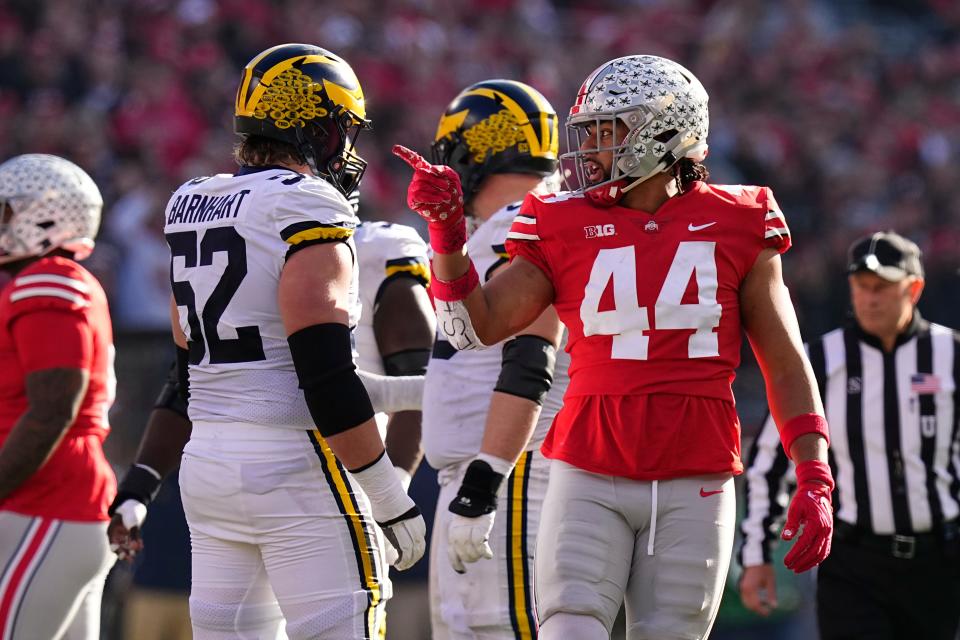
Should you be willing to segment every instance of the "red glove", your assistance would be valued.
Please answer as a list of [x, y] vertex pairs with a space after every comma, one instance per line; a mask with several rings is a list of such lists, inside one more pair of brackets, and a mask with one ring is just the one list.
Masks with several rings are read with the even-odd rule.
[[459, 252], [466, 242], [466, 230], [463, 206], [464, 200], [459, 176], [452, 168], [442, 165], [432, 165], [417, 153], [401, 145], [394, 145], [393, 153], [408, 164], [415, 172], [408, 188], [407, 205], [428, 222], [431, 245], [435, 252], [447, 254]]
[[802, 573], [821, 563], [830, 553], [833, 529], [833, 516], [831, 494], [835, 485], [829, 466], [823, 462], [809, 459], [796, 465], [796, 472], [798, 487], [789, 505], [787, 519], [782, 535], [783, 540], [792, 541], [802, 527], [802, 532], [784, 559], [785, 566], [796, 573]]

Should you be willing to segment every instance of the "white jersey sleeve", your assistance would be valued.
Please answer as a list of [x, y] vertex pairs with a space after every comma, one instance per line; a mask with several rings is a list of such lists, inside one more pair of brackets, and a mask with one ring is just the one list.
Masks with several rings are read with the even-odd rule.
[[[166, 208], [165, 234], [171, 250], [171, 278], [181, 326], [190, 341], [190, 391], [189, 414], [192, 421], [241, 422], [306, 430], [314, 426], [298, 383], [277, 301], [280, 276], [287, 258], [296, 250], [317, 242], [345, 241], [355, 253], [352, 237], [357, 221], [343, 196], [325, 181], [278, 167], [244, 168], [235, 175], [224, 174], [188, 181], [173, 194]], [[360, 316], [356, 260], [348, 303], [351, 327]]]
[[373, 331], [373, 319], [383, 287], [395, 278], [410, 277], [426, 286], [429, 282], [430, 273], [427, 246], [414, 228], [403, 225], [383, 222], [362, 222], [354, 235], [358, 256], [359, 268], [360, 296], [362, 311], [355, 333], [358, 356], [357, 363], [360, 368], [375, 373], [383, 374], [382, 360]]
[[[490, 402], [501, 370], [503, 342], [482, 350], [458, 351], [447, 342], [438, 338], [427, 370], [423, 401], [422, 441], [426, 459], [436, 469], [470, 459], [479, 452]], [[492, 277], [498, 268], [510, 262], [505, 247], [507, 234], [520, 207], [520, 202], [503, 208], [477, 227], [468, 239], [467, 249], [478, 273], [486, 281]], [[554, 381], [544, 403], [536, 429], [527, 449], [539, 448], [555, 415], [559, 410], [568, 381], [567, 373], [569, 357], [562, 348], [557, 351]]]

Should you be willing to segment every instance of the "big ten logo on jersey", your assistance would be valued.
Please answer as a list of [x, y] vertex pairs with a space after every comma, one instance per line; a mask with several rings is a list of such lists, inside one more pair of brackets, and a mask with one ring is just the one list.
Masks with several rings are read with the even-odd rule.
[[[717, 301], [718, 279], [715, 252], [716, 243], [711, 241], [684, 241], [679, 244], [657, 298], [652, 306], [642, 306], [638, 298], [637, 249], [634, 245], [600, 250], [594, 262], [585, 288], [580, 310], [584, 336], [613, 335], [611, 359], [647, 360], [650, 336], [658, 330], [693, 330], [687, 345], [687, 358], [719, 357], [718, 337], [716, 330], [720, 324], [722, 308]], [[601, 311], [601, 299], [608, 288], [612, 288], [613, 308]], [[696, 285], [696, 302], [682, 302], [692, 277]]]
[[584, 227], [585, 235], [586, 239], [602, 237], [610, 237], [616, 235], [616, 230], [614, 224], [610, 223], [606, 224], [590, 225]]

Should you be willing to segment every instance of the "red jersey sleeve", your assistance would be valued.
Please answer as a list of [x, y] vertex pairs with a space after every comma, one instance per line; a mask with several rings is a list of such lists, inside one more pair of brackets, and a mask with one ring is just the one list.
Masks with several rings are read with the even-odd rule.
[[54, 267], [48, 272], [34, 272], [16, 277], [11, 285], [6, 303], [9, 309], [5, 319], [14, 341], [18, 358], [24, 372], [57, 367], [90, 368], [93, 355], [93, 336], [86, 310], [91, 304], [89, 284], [78, 274]]
[[93, 359], [93, 337], [91, 328], [82, 315], [67, 312], [52, 310], [39, 310], [21, 316], [10, 328], [16, 347], [19, 362], [24, 373], [53, 368], [75, 368], [89, 370]]
[[784, 216], [769, 187], [762, 187], [758, 193], [758, 202], [764, 206], [763, 243], [764, 248], [774, 248], [781, 254], [786, 252], [793, 245], [789, 229]]
[[508, 232], [505, 247], [511, 259], [520, 256], [536, 265], [552, 280], [553, 276], [552, 270], [543, 245], [540, 226], [538, 226], [538, 217], [541, 201], [535, 193], [529, 193], [526, 197]]

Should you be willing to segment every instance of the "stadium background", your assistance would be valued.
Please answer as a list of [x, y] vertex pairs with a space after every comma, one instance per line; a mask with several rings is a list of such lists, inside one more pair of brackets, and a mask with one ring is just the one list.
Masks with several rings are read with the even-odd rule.
[[[90, 263], [109, 293], [117, 336], [119, 388], [107, 450], [119, 470], [129, 462], [171, 354], [167, 330], [168, 265], [160, 212], [173, 188], [189, 177], [232, 169], [232, 104], [240, 68], [257, 52], [278, 42], [311, 42], [337, 52], [351, 63], [363, 85], [375, 131], [361, 135], [357, 149], [371, 163], [362, 188], [361, 217], [418, 225], [419, 219], [402, 206], [409, 170], [388, 152], [396, 141], [425, 152], [444, 106], [464, 85], [491, 77], [517, 78], [541, 90], [563, 117], [585, 75], [605, 60], [632, 52], [672, 57], [694, 70], [711, 95], [710, 167], [713, 182], [771, 184], [792, 228], [795, 247], [785, 256], [785, 272], [806, 338], [839, 324], [848, 309], [843, 255], [852, 238], [890, 227], [916, 240], [925, 252], [928, 287], [919, 308], [929, 318], [953, 327], [959, 324], [960, 215], [960, 4], [952, 0], [780, 0], [644, 0], [597, 2], [534, 0], [355, 0], [337, 3], [311, 0], [4, 0], [0, 5], [0, 159], [28, 151], [61, 154], [86, 168], [99, 184], [107, 202], [98, 247]], [[714, 638], [810, 638], [809, 585], [784, 578], [781, 603], [787, 611], [771, 623], [745, 614], [734, 591], [727, 593]], [[425, 562], [396, 586], [404, 605], [393, 610], [391, 639], [427, 637], [413, 625], [424, 599]], [[747, 356], [736, 386], [746, 437], [755, 431], [764, 410], [761, 378]], [[132, 575], [122, 568], [112, 575], [105, 610], [104, 637], [114, 638]], [[138, 578], [154, 586], [175, 588], [187, 561], [182, 552], [165, 551], [162, 574]], [[434, 486], [426, 470], [413, 484], [417, 500], [429, 503]], [[155, 539], [176, 537], [176, 528], [153, 517]]]

